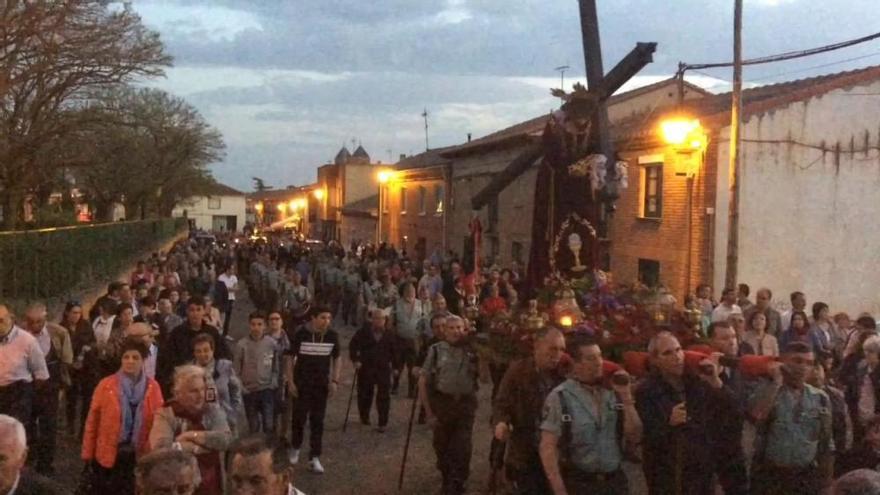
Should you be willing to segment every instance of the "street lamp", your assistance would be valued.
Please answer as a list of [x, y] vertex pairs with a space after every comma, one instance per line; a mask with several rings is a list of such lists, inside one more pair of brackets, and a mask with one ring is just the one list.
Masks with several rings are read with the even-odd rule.
[[324, 190], [322, 189], [315, 189], [313, 192], [314, 198], [320, 201], [324, 198]]

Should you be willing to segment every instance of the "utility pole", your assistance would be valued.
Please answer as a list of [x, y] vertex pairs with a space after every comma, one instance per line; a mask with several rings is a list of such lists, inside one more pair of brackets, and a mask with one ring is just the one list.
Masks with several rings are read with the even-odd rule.
[[423, 119], [424, 117], [425, 129], [425, 135], [426, 151], [430, 150], [429, 149], [428, 132], [428, 113], [426, 108], [425, 108], [422, 114]]
[[734, 19], [734, 49], [733, 86], [731, 108], [731, 115], [729, 161], [729, 173], [728, 239], [725, 281], [725, 288], [736, 288], [738, 264], [738, 233], [739, 211], [739, 183], [741, 144], [742, 79], [742, 18], [743, 0], [735, 0]]

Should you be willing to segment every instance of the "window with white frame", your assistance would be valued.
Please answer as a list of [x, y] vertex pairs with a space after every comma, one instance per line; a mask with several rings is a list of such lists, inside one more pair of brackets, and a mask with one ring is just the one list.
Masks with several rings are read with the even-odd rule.
[[221, 198], [217, 197], [208, 197], [208, 209], [212, 209], [216, 210], [221, 208]]

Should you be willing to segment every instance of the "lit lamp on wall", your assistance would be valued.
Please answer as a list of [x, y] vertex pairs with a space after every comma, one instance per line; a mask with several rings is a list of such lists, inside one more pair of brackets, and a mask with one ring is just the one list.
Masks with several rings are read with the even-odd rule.
[[321, 201], [324, 197], [324, 190], [322, 189], [315, 189], [313, 192], [313, 196], [319, 201]]
[[257, 220], [256, 222], [258, 225], [262, 223], [264, 206], [262, 202], [257, 202], [254, 206], [255, 212], [256, 210]]
[[676, 176], [694, 177], [699, 169], [703, 151], [707, 144], [707, 136], [698, 119], [683, 117], [674, 117], [663, 121], [660, 125], [660, 132], [664, 140], [676, 154], [675, 165], [675, 172]]

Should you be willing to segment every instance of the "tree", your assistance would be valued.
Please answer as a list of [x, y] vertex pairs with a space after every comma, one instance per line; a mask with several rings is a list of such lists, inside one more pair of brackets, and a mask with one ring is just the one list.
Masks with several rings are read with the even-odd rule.
[[125, 88], [111, 91], [97, 97], [93, 105], [81, 111], [84, 115], [82, 120], [94, 122], [73, 136], [76, 144], [67, 148], [87, 151], [89, 164], [76, 169], [76, 176], [94, 204], [100, 219], [106, 219], [114, 202], [123, 202], [128, 217], [170, 216], [174, 207], [186, 198], [200, 194], [213, 180], [207, 166], [222, 158], [225, 146], [221, 134], [211, 127], [191, 105], [158, 89], [139, 89]]
[[86, 125], [95, 114], [79, 111], [88, 105], [95, 91], [120, 86], [142, 77], [163, 76], [163, 67], [170, 65], [171, 58], [165, 53], [158, 34], [145, 28], [138, 16], [130, 12], [111, 12], [98, 2], [86, 0], [0, 0], [0, 202], [3, 206], [5, 227], [15, 227], [22, 198], [36, 186], [58, 175], [62, 167], [81, 165], [78, 156], [71, 156], [65, 147], [71, 134]]

